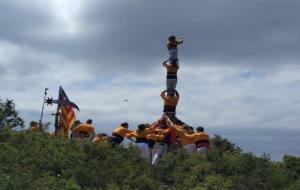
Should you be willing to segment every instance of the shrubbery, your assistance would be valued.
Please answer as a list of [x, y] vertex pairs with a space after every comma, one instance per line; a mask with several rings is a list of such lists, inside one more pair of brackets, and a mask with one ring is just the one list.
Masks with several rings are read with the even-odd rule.
[[[83, 142], [61, 138], [49, 138], [48, 133], [34, 133], [27, 131], [18, 131], [2, 130], [0, 134], [0, 189], [98, 189], [184, 189], [207, 190], [234, 190], [272, 189], [297, 190], [300, 186], [300, 158], [285, 155], [283, 162], [272, 162], [268, 156], [257, 157], [249, 153], [243, 153], [227, 140], [218, 136], [212, 139], [213, 147], [206, 155], [196, 154], [190, 155], [182, 149], [165, 155], [157, 165], [153, 166], [139, 158], [137, 150], [133, 147], [126, 148], [120, 147], [114, 149], [104, 144], [93, 144], [89, 142]], [[222, 146], [226, 144], [226, 152]]]
[[50, 138], [46, 132], [34, 132], [22, 130], [17, 131], [11, 130], [23, 126], [24, 121], [19, 117], [11, 100], [3, 103], [0, 99], [0, 189], [17, 190], [51, 190], [77, 190], [81, 189], [92, 190], [96, 189], [129, 190], [135, 189], [144, 190], [153, 189], [157, 190], [164, 189], [223, 190], [300, 190], [300, 158], [286, 155], [281, 162], [273, 162], [268, 155], [258, 157], [250, 153], [243, 153], [241, 149], [234, 144], [218, 135], [211, 139], [212, 147], [207, 154], [203, 155], [196, 153], [191, 155], [182, 149], [165, 155], [155, 167], [138, 157], [138, 151], [133, 146], [113, 148], [104, 144], [93, 144], [87, 141], [68, 140], [62, 137]]

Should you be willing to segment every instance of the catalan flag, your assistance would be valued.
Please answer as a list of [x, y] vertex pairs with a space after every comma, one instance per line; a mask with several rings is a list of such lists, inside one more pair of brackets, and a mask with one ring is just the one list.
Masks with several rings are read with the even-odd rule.
[[74, 106], [77, 109], [79, 109], [77, 105], [70, 101], [69, 100], [65, 92], [61, 86], [60, 86], [59, 90], [59, 94], [57, 112], [57, 117], [56, 121], [57, 121], [56, 127], [56, 131], [59, 130], [63, 130], [66, 134], [68, 131], [74, 123], [76, 119], [74, 110], [73, 109]]

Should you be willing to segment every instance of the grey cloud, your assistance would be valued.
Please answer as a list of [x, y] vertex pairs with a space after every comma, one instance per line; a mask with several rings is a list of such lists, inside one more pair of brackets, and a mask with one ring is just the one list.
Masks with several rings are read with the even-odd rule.
[[[300, 27], [298, 20], [300, 13], [299, 8], [300, 3], [292, 0], [284, 1], [275, 0], [259, 1], [243, 1], [231, 0], [222, 2], [216, 1], [191, 1], [187, 2], [177, 1], [142, 1], [86, 2], [80, 11], [80, 16], [76, 21], [81, 27], [81, 31], [73, 37], [65, 35], [59, 36], [50, 36], [40, 36], [37, 29], [55, 27], [52, 18], [56, 13], [49, 10], [41, 11], [38, 6], [27, 7], [23, 9], [7, 1], [2, 2], [2, 8], [1, 12], [3, 16], [0, 23], [7, 26], [2, 32], [2, 38], [6, 38], [19, 43], [23, 43], [43, 51], [48, 51], [58, 54], [70, 60], [85, 62], [92, 72], [96, 69], [102, 72], [130, 72], [141, 73], [144, 69], [153, 70], [153, 64], [158, 64], [169, 56], [165, 47], [166, 38], [171, 34], [182, 35], [186, 38], [180, 50], [180, 57], [182, 62], [188, 62], [198, 64], [205, 62], [236, 63], [240, 62], [250, 65], [257, 65], [263, 67], [268, 63], [273, 64], [277, 62], [281, 63], [288, 59], [297, 61], [299, 59], [300, 39], [299, 31]], [[26, 35], [34, 30], [31, 36]]]
[[16, 43], [21, 44], [31, 44], [35, 36], [36, 30], [40, 28], [48, 28], [51, 23], [51, 16], [49, 10], [42, 6], [38, 6], [38, 2], [33, 1], [29, 2], [14, 1], [6, 0], [2, 0], [0, 3], [0, 21], [1, 27], [0, 34], [0, 38]]
[[182, 48], [182, 57], [189, 59], [208, 60], [221, 62], [240, 61], [245, 59], [258, 61], [263, 60], [273, 61], [279, 58], [293, 57], [298, 58], [299, 44], [300, 37], [298, 31], [300, 26], [297, 19], [300, 15], [299, 7], [299, 3], [295, 1], [228, 1], [220, 2], [213, 1], [205, 2], [201, 1], [183, 2], [178, 1], [166, 2], [157, 1], [145, 2], [137, 2], [131, 3], [118, 1], [114, 3], [105, 3], [93, 4], [92, 8], [87, 10], [87, 15], [86, 19], [90, 25], [96, 24], [99, 28], [104, 27], [104, 35], [109, 38], [101, 41], [108, 51], [120, 52], [120, 55], [125, 54], [129, 54], [140, 55], [145, 58], [155, 56], [167, 56], [163, 43], [168, 35], [172, 33], [185, 36], [186, 41]]

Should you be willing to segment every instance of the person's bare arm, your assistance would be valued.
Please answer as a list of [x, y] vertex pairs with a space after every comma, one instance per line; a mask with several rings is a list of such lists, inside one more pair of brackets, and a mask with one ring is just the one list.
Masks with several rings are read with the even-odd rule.
[[167, 115], [165, 115], [166, 122], [169, 127], [174, 127], [174, 124], [173, 123]]
[[176, 95], [178, 98], [178, 100], [180, 96], [178, 91], [174, 90]]
[[126, 138], [135, 137], [135, 132], [131, 132], [131, 133], [126, 134]]
[[145, 137], [148, 139], [155, 140], [155, 141], [159, 140], [163, 140], [164, 139], [166, 135], [165, 135], [161, 133], [157, 134], [150, 134]]
[[183, 37], [179, 38], [179, 40], [177, 42], [177, 44], [179, 44], [183, 43]]
[[162, 99], [165, 99], [165, 94], [166, 90], [162, 91], [160, 95], [161, 95]]
[[134, 132], [133, 131], [129, 129], [125, 128], [123, 128], [124, 133], [127, 134]]
[[151, 128], [159, 123], [159, 120], [158, 120], [154, 122], [149, 125], [149, 128]]

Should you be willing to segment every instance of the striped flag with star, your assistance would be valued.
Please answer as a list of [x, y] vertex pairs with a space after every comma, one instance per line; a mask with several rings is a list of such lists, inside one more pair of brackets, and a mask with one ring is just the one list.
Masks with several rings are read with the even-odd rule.
[[76, 119], [74, 110], [73, 109], [74, 106], [72, 105], [77, 105], [69, 101], [69, 100], [65, 92], [61, 86], [60, 85], [59, 92], [59, 99], [58, 97], [59, 102], [65, 102], [63, 103], [59, 103], [57, 109], [57, 117], [59, 117], [55, 120], [57, 121], [56, 130], [59, 128], [59, 129], [63, 129], [64, 132], [67, 132], [71, 127], [74, 123]]

